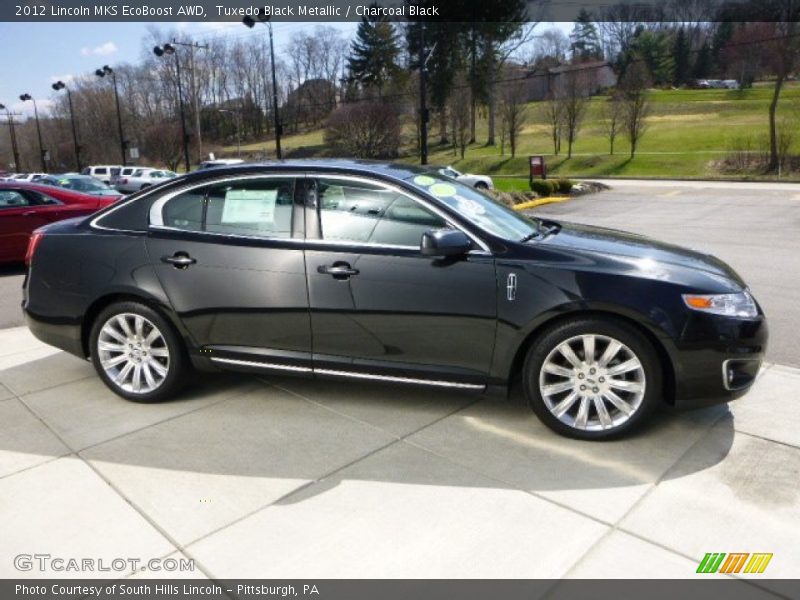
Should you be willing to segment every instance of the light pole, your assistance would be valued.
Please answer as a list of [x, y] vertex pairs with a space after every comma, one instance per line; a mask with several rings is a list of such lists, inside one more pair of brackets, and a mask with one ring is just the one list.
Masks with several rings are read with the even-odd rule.
[[77, 170], [80, 172], [82, 167], [80, 157], [80, 147], [78, 141], [77, 130], [70, 90], [62, 81], [58, 81], [52, 84], [53, 91], [58, 91], [62, 89], [65, 89], [67, 93], [71, 124]]
[[13, 114], [6, 106], [0, 103], [0, 110], [5, 110], [8, 118], [9, 129], [11, 141], [12, 151], [14, 159], [14, 170], [18, 172], [22, 169], [20, 161], [15, 129], [14, 127]]
[[122, 161], [122, 167], [126, 166], [126, 149], [127, 143], [124, 138], [121, 113], [117, 84], [116, 75], [113, 69], [109, 65], [104, 65], [103, 67], [96, 70], [95, 73], [98, 77], [102, 78], [110, 74], [112, 78], [117, 115], [118, 133], [120, 144], [121, 157]]
[[[278, 160], [282, 159], [281, 144], [281, 137], [282, 131], [278, 109], [278, 102], [274, 54], [273, 35], [273, 31], [269, 16], [264, 16], [259, 13], [257, 16], [260, 22], [268, 26], [270, 47], [273, 100], [273, 111], [276, 147], [276, 156]], [[254, 28], [256, 21], [250, 16], [243, 17], [243, 24], [249, 28]]]
[[237, 144], [237, 157], [240, 157], [241, 153], [241, 144], [240, 125], [240, 121], [241, 115], [239, 110], [234, 111], [226, 109], [218, 109], [218, 112], [222, 113], [233, 114], [235, 115], [236, 126]]
[[44, 173], [47, 173], [47, 167], [45, 159], [45, 150], [43, 147], [38, 110], [35, 99], [29, 94], [26, 93], [19, 96], [21, 101], [32, 101], [34, 106], [35, 119], [37, 130], [37, 134], [40, 153], [41, 168]]
[[188, 138], [186, 126], [181, 79], [180, 62], [176, 49], [172, 44], [167, 43], [162, 46], [155, 46], [153, 51], [156, 56], [161, 57], [174, 54], [176, 62], [177, 89], [178, 93], [179, 107], [182, 131], [184, 159], [187, 174], [191, 168], [188, 145]]

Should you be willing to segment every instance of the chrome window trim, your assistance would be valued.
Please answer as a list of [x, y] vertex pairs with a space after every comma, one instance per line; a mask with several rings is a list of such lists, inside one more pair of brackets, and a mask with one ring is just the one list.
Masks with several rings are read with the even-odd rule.
[[[450, 226], [461, 231], [480, 247], [480, 250], [472, 250], [469, 255], [490, 255], [491, 251], [483, 240], [453, 221], [452, 217], [426, 199], [416, 195], [396, 185], [380, 179], [348, 174], [311, 171], [286, 172], [254, 174], [231, 176], [209, 179], [183, 186], [168, 193], [154, 202], [148, 214], [149, 229], [164, 231], [172, 231], [229, 238], [310, 244], [324, 246], [324, 245], [411, 250], [419, 250], [419, 246], [408, 246], [337, 240], [286, 238], [242, 235], [181, 229], [163, 225], [163, 217], [161, 210], [166, 202], [179, 195], [197, 188], [232, 181], [243, 181], [268, 178], [321, 179], [332, 179], [379, 185], [405, 196], [429, 209], [447, 222]], [[95, 217], [89, 224], [92, 228], [110, 231], [133, 233], [145, 233], [145, 231], [110, 228], [99, 224], [99, 220], [106, 217], [130, 203], [139, 201], [159, 191], [158, 186], [135, 198], [124, 201], [109, 211]], [[157, 222], [153, 223], [155, 213]]]

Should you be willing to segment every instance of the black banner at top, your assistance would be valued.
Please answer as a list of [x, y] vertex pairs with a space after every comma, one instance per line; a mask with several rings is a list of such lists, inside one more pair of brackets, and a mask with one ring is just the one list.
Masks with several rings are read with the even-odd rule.
[[81, 22], [94, 21], [117, 22], [181, 21], [198, 22], [238, 21], [247, 16], [262, 16], [278, 22], [309, 22], [358, 21], [364, 18], [399, 21], [490, 22], [499, 21], [538, 21], [571, 22], [584, 10], [596, 21], [631, 22], [793, 21], [800, 19], [800, 0], [640, 0], [634, 1], [590, 0], [270, 0], [265, 2], [246, 0], [3, 0], [0, 4], [0, 22]]

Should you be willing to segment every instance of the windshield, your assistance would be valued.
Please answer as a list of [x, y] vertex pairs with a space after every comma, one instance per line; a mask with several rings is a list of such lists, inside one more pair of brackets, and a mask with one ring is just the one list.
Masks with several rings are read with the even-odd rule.
[[506, 207], [478, 191], [472, 188], [437, 174], [415, 175], [407, 180], [427, 192], [458, 212], [462, 216], [478, 227], [489, 233], [507, 240], [518, 241], [529, 239], [539, 232], [538, 222]]

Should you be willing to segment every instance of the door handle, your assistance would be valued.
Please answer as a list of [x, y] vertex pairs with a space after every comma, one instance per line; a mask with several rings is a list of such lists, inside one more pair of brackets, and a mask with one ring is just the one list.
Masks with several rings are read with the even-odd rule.
[[172, 264], [176, 268], [181, 269], [185, 269], [197, 262], [196, 260], [185, 253], [175, 253], [174, 255], [161, 257], [161, 261], [168, 264]]
[[322, 265], [317, 268], [318, 273], [330, 275], [336, 279], [345, 280], [343, 279], [348, 279], [352, 276], [359, 274], [359, 270], [352, 268], [348, 263], [335, 263], [332, 265]]

